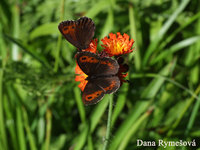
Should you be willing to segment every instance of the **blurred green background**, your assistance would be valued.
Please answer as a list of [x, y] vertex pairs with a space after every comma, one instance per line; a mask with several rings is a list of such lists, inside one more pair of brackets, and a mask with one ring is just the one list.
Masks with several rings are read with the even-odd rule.
[[[200, 60], [200, 0], [98, 0], [0, 0], [0, 123], [0, 150], [62, 150], [71, 149], [101, 150], [105, 141], [106, 126], [108, 117], [108, 105], [109, 99], [114, 99], [111, 127], [111, 135], [108, 146], [108, 150], [163, 149], [163, 147], [137, 147], [136, 143], [137, 139], [152, 141], [157, 141], [161, 139], [168, 141], [191, 141], [196, 138], [196, 144], [200, 143], [200, 124], [199, 120], [200, 114]], [[103, 100], [96, 105], [84, 107], [81, 98], [81, 93], [74, 80], [75, 58], [76, 48], [68, 43], [59, 32], [57, 26], [63, 20], [79, 19], [82, 15], [92, 18], [96, 25], [95, 39], [100, 39], [112, 32], [128, 33], [135, 41], [134, 46], [135, 50], [128, 57], [126, 61], [130, 65], [129, 79], [133, 84], [124, 84], [115, 94], [105, 96]], [[168, 147], [165, 149], [191, 149], [191, 147]]]

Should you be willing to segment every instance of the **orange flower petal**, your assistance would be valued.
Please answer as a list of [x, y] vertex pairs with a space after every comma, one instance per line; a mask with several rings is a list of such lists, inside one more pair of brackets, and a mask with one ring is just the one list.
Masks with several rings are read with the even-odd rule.
[[81, 90], [82, 91], [83, 91], [88, 81], [86, 80], [87, 76], [80, 68], [78, 65], [78, 63], [75, 68], [75, 74], [77, 74], [75, 78], [76, 83], [77, 82], [81, 82], [80, 83], [78, 86]]
[[84, 90], [86, 85], [88, 81], [86, 80], [85, 80], [81, 82], [78, 86], [81, 90], [82, 92]]
[[129, 36], [125, 33], [124, 32], [123, 36], [118, 32], [117, 31], [117, 35], [112, 33], [109, 34], [109, 39], [108, 37], [104, 37], [101, 41], [104, 43], [100, 46], [104, 47], [104, 50], [110, 57], [115, 56], [121, 55], [129, 53], [133, 51], [133, 49], [131, 49], [132, 46], [134, 42], [134, 41], [132, 38], [129, 42]]
[[98, 39], [93, 39], [95, 40], [92, 40], [88, 48], [83, 50], [84, 51], [88, 51], [94, 53], [98, 52], [97, 51], [97, 43]]

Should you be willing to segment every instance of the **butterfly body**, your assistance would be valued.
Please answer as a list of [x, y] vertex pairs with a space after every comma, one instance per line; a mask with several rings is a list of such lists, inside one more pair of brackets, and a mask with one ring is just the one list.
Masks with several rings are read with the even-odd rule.
[[94, 35], [95, 27], [95, 25], [91, 18], [85, 17], [81, 17], [81, 18], [75, 21], [71, 20], [64, 21], [59, 24], [58, 28], [67, 41], [71, 43], [73, 45], [78, 48], [79, 51], [83, 50], [81, 49], [86, 49], [88, 48], [91, 41]]
[[113, 58], [103, 57], [103, 58], [93, 53], [87, 52], [80, 52], [76, 54], [77, 63], [83, 72], [88, 76], [86, 79], [88, 81], [83, 91], [82, 95], [82, 99], [85, 105], [95, 104], [96, 103], [102, 99], [105, 94], [110, 94], [117, 91], [120, 86], [120, 81], [118, 75], [117, 76], [119, 69], [119, 65], [117, 61], [112, 59]]
[[94, 80], [100, 78], [107, 78], [117, 76], [117, 74], [113, 75], [99, 75], [89, 76], [85, 79], [89, 81], [90, 80]]

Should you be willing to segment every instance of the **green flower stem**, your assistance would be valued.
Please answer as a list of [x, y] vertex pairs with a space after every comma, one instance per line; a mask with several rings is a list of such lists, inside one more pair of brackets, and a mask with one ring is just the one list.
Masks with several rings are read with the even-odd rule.
[[108, 146], [110, 136], [111, 128], [111, 122], [112, 112], [113, 98], [111, 98], [109, 102], [109, 109], [108, 114], [107, 127], [106, 136], [104, 144], [103, 150], [106, 150]]
[[46, 125], [47, 123], [46, 133], [45, 146], [45, 150], [49, 150], [50, 143], [51, 133], [51, 125], [52, 115], [50, 110], [48, 109], [47, 108], [46, 117]]

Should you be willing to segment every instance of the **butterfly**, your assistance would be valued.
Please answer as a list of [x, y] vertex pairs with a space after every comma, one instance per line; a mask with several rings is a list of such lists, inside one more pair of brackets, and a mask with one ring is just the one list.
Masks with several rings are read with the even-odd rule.
[[115, 60], [109, 57], [101, 57], [96, 54], [89, 52], [83, 51], [85, 52], [77, 52], [76, 57], [77, 63], [81, 70], [88, 76], [86, 79], [88, 81], [83, 91], [82, 96], [83, 103], [86, 105], [96, 104], [98, 102], [103, 98], [105, 94], [110, 94], [117, 91], [120, 86], [120, 80], [118, 76], [119, 66], [118, 62]]
[[59, 24], [58, 28], [67, 41], [69, 42], [76, 47], [80, 52], [83, 49], [87, 49], [89, 46], [94, 35], [95, 29], [95, 25], [91, 18], [85, 17], [81, 17], [81, 18], [75, 21], [71, 20], [64, 21]]

